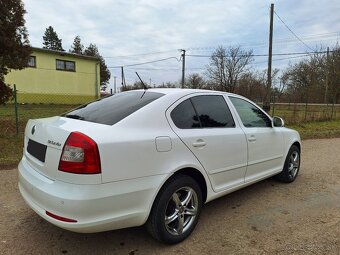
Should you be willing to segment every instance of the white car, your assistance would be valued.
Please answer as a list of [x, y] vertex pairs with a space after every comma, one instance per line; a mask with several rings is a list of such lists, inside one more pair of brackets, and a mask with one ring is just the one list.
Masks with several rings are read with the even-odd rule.
[[135, 226], [145, 225], [153, 237], [166, 243], [176, 243], [185, 239], [194, 229], [199, 217], [203, 204], [234, 191], [274, 175], [283, 182], [293, 182], [299, 172], [301, 144], [298, 132], [284, 127], [283, 119], [277, 117], [271, 118], [258, 106], [246, 98], [233, 94], [215, 91], [180, 89], [150, 89], [125, 92], [107, 97], [82, 106], [63, 115], [44, 119], [29, 120], [26, 126], [23, 157], [19, 165], [19, 188], [22, 196], [28, 205], [43, 218], [53, 224], [70, 231], [87, 233], [104, 231]]

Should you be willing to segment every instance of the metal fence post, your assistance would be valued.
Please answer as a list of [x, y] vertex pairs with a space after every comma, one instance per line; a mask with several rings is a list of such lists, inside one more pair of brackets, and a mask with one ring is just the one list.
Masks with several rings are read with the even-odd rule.
[[13, 90], [14, 96], [14, 102], [15, 110], [16, 126], [16, 135], [20, 134], [19, 133], [19, 129], [18, 114], [17, 99], [17, 95], [16, 84], [14, 84], [14, 92]]
[[272, 101], [273, 103], [272, 114], [272, 118], [274, 116], [275, 112], [275, 93], [273, 93]]

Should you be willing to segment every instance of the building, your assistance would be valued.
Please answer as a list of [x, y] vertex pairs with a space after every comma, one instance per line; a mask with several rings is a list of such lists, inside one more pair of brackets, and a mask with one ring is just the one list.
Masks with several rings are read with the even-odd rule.
[[99, 98], [100, 94], [100, 67], [99, 58], [52, 50], [37, 48], [32, 48], [32, 53], [29, 60], [27, 68], [20, 70], [13, 70], [5, 76], [5, 83], [12, 85], [16, 84], [17, 91], [17, 99], [19, 103], [43, 103], [66, 104], [81, 104]]

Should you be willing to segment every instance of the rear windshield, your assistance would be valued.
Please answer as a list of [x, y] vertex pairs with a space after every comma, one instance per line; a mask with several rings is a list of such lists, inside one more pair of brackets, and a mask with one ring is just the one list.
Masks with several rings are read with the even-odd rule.
[[98, 123], [102, 124], [113, 125], [146, 105], [159, 98], [165, 94], [160, 93], [145, 91], [130, 91], [126, 92], [120, 93], [107, 97], [98, 100], [81, 106], [61, 116], [71, 118]]

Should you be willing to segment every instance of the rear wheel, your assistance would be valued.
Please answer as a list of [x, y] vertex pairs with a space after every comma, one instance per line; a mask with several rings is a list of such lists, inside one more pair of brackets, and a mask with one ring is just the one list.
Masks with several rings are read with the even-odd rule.
[[299, 148], [295, 145], [292, 145], [287, 155], [285, 162], [284, 167], [282, 172], [276, 176], [277, 179], [283, 182], [289, 183], [294, 181], [296, 178], [300, 168], [300, 152]]
[[202, 196], [200, 187], [194, 179], [186, 175], [178, 175], [171, 178], [162, 188], [155, 201], [146, 225], [149, 232], [153, 237], [163, 242], [171, 244], [177, 243], [188, 237], [195, 227], [199, 217], [202, 205]]

